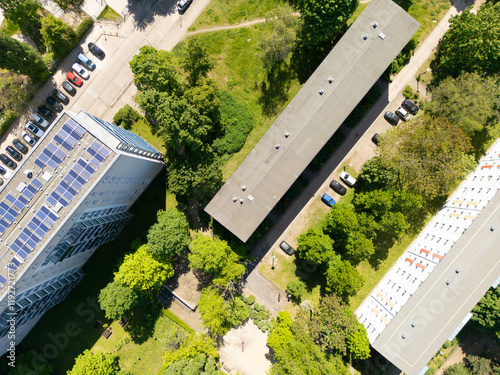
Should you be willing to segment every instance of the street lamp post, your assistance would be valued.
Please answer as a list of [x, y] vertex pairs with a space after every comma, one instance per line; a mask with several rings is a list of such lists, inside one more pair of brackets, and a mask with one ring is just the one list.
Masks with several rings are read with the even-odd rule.
[[416, 78], [417, 84], [417, 92], [419, 92], [419, 84], [421, 75], [423, 75], [423, 74], [431, 71], [430, 67], [429, 69], [428, 67], [425, 72], [420, 73]]
[[272, 267], [273, 271], [275, 267], [275, 259], [276, 257], [274, 252], [273, 251], [272, 262]]
[[150, 46], [152, 47], [151, 43], [146, 39], [147, 38], [143, 36], [143, 38], [149, 45]]

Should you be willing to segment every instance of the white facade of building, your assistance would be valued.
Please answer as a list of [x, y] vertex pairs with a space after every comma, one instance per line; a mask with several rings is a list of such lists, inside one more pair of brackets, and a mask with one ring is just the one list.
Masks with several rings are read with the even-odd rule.
[[131, 217], [128, 210], [164, 166], [161, 154], [135, 134], [82, 112], [77, 115], [63, 112], [22, 160], [1, 188], [0, 195], [0, 355], [8, 352], [12, 340], [18, 345], [46, 311], [64, 299], [84, 275], [80, 269], [99, 246], [114, 239]]

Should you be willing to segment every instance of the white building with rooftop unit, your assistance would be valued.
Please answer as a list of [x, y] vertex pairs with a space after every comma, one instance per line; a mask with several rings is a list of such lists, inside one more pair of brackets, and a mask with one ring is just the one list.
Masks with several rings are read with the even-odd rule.
[[13, 340], [18, 345], [47, 310], [63, 300], [84, 276], [80, 269], [99, 246], [114, 239], [131, 217], [129, 209], [164, 166], [162, 155], [140, 137], [128, 131], [83, 112], [76, 115], [63, 111], [34, 147], [30, 149], [0, 189], [0, 354], [7, 352]]

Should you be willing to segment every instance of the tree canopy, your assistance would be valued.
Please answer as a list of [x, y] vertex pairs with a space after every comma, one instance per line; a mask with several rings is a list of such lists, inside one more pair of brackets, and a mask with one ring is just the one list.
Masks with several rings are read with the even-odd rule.
[[225, 288], [229, 283], [238, 281], [245, 271], [245, 266], [239, 263], [239, 257], [231, 248], [226, 241], [206, 236], [199, 234], [192, 242], [190, 248], [191, 252], [188, 256], [190, 267], [214, 275], [213, 284], [221, 288]]
[[42, 18], [42, 26], [40, 30], [45, 45], [50, 53], [51, 51], [57, 60], [60, 60], [67, 56], [74, 46], [76, 42], [77, 37], [74, 29], [62, 21], [58, 18], [56, 18], [50, 14], [47, 15]]
[[333, 254], [333, 245], [334, 241], [328, 236], [322, 233], [320, 233], [310, 228], [306, 233], [304, 233], [297, 238], [297, 250], [299, 257], [314, 263], [326, 263], [330, 259]]
[[118, 359], [117, 355], [105, 353], [98, 351], [94, 353], [87, 349], [76, 358], [74, 367], [66, 373], [69, 375], [114, 375], [119, 371], [118, 363]]
[[169, 209], [165, 211], [161, 210], [157, 212], [157, 222], [149, 228], [147, 237], [148, 241], [148, 250], [155, 255], [163, 257], [168, 260], [172, 260], [178, 255], [184, 254], [187, 250], [190, 242], [189, 227], [186, 217], [183, 213], [176, 209]]
[[177, 67], [178, 63], [170, 52], [163, 50], [157, 50], [150, 46], [145, 45], [140, 48], [140, 53], [134, 56], [129, 64], [134, 75], [134, 82], [137, 88], [142, 91], [149, 89], [153, 89], [172, 95], [180, 94], [182, 90], [181, 78]]
[[487, 2], [481, 6], [477, 13], [472, 12], [468, 9], [450, 19], [450, 27], [443, 37], [439, 44], [435, 59], [435, 71], [440, 79], [450, 76], [456, 78], [463, 72], [475, 72], [479, 74], [487, 73], [488, 75], [500, 73], [500, 3], [495, 4]]
[[332, 291], [339, 296], [345, 301], [351, 296], [355, 295], [357, 292], [363, 285], [365, 281], [363, 277], [349, 261], [341, 260], [334, 258], [328, 263], [328, 268], [325, 273], [327, 286], [326, 291]]
[[158, 290], [164, 281], [173, 275], [174, 271], [171, 265], [167, 263], [162, 263], [155, 259], [148, 249], [147, 245], [143, 245], [138, 250], [131, 254], [126, 255], [123, 262], [115, 274], [115, 281], [121, 284], [126, 285], [137, 292], [144, 291], [151, 291]]
[[207, 77], [208, 72], [214, 68], [215, 64], [207, 52], [206, 48], [201, 40], [197, 38], [190, 38], [188, 42], [186, 52], [181, 62], [182, 67], [188, 75], [188, 80], [190, 86], [196, 86], [200, 79]]
[[362, 324], [358, 324], [355, 330], [350, 332], [347, 336], [347, 342], [348, 350], [354, 360], [361, 360], [366, 359], [370, 357], [370, 346], [365, 326]]
[[[187, 361], [186, 365], [194, 358], [201, 354], [206, 355], [206, 359], [211, 358], [218, 358], [218, 354], [216, 344], [213, 339], [203, 334], [190, 334], [183, 342], [178, 349], [166, 352], [164, 358], [164, 366], [168, 368], [174, 363], [183, 359]], [[176, 374], [176, 372], [167, 372], [167, 375], [171, 373]], [[194, 361], [198, 363], [200, 361]], [[175, 366], [176, 368], [181, 366]]]
[[473, 156], [468, 154], [472, 149], [469, 137], [457, 126], [441, 118], [431, 118], [427, 116], [419, 116], [385, 133], [385, 142], [381, 143], [379, 148], [381, 157], [398, 173], [399, 180], [403, 187], [420, 194], [428, 199], [447, 194], [451, 188], [474, 168], [476, 164]]
[[359, 4], [359, 0], [299, 0], [298, 6], [302, 15], [303, 23], [302, 30], [303, 38], [313, 45], [321, 44], [327, 42], [331, 42], [345, 27], [348, 20], [354, 12]]
[[216, 337], [225, 335], [231, 327], [230, 322], [230, 311], [229, 307], [218, 291], [212, 288], [205, 288], [202, 293], [198, 303], [197, 308], [200, 312], [202, 321], [205, 328], [209, 330], [211, 336]]
[[101, 308], [105, 313], [106, 318], [116, 320], [121, 318], [125, 313], [138, 304], [138, 296], [136, 292], [129, 287], [121, 284], [115, 281], [113, 281], [106, 286], [100, 293], [98, 299]]
[[23, 34], [27, 35], [36, 43], [39, 48], [43, 47], [41, 41], [40, 35], [41, 21], [42, 17], [38, 12], [41, 8], [40, 4], [34, 0], [0, 0], [0, 7], [6, 19], [10, 20], [19, 26]]
[[500, 288], [498, 287], [494, 289], [492, 287], [481, 299], [471, 312], [473, 312], [472, 321], [476, 322], [483, 330], [489, 332], [494, 335], [500, 340]]
[[27, 75], [34, 80], [39, 82], [44, 80], [48, 74], [48, 70], [40, 54], [35, 49], [24, 43], [18, 41], [0, 32], [0, 68], [3, 68], [19, 74]]

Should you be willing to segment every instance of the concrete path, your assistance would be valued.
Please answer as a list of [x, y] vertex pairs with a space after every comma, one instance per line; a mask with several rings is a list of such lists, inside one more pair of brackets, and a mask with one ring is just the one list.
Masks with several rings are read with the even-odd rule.
[[[80, 9], [91, 17], [95, 20], [97, 19], [97, 18], [104, 9], [108, 3], [104, 0], [84, 0], [82, 4], [80, 5]], [[117, 10], [113, 8], [115, 11]]]
[[38, 0], [38, 1], [42, 7], [52, 14], [53, 16], [57, 18], [61, 18], [64, 12], [59, 6], [59, 5], [52, 0]]

